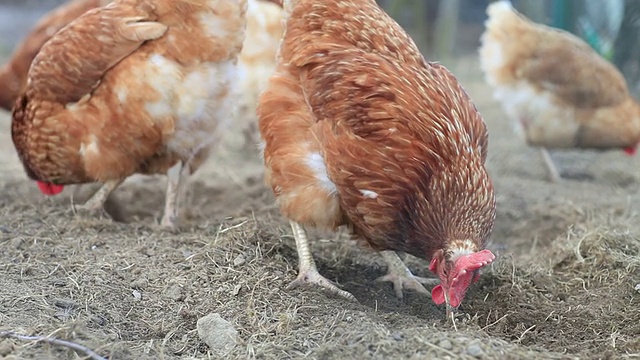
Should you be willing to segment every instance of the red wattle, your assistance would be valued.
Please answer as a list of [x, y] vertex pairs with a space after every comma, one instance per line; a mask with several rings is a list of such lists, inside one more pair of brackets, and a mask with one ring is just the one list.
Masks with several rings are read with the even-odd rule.
[[631, 147], [627, 147], [623, 149], [624, 151], [627, 155], [631, 156], [635, 155], [635, 154], [637, 150], [637, 146], [633, 146]]
[[37, 181], [37, 185], [41, 192], [46, 195], [51, 196], [56, 195], [62, 192], [65, 186], [61, 185], [56, 185], [54, 184]]
[[438, 305], [443, 304], [445, 301], [444, 291], [441, 285], [439, 284], [433, 288], [431, 293], [433, 302]]

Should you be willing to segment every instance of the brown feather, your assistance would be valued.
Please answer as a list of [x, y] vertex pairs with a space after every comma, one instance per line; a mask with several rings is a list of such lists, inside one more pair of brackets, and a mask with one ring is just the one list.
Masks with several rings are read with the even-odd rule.
[[4, 85], [0, 90], [0, 107], [7, 110], [11, 110], [15, 101], [27, 82], [27, 74], [33, 60], [44, 43], [50, 39], [56, 32], [73, 20], [87, 11], [100, 6], [106, 5], [110, 0], [73, 0], [61, 5], [48, 13], [39, 20], [21, 43], [17, 46], [8, 62], [0, 68], [0, 83]]
[[[454, 241], [467, 240], [474, 242], [478, 250], [484, 247], [495, 218], [495, 200], [490, 179], [484, 167], [488, 137], [485, 125], [479, 113], [453, 75], [440, 65], [427, 63], [407, 34], [372, 1], [322, 1], [300, 0], [293, 6], [281, 47], [279, 67], [259, 105], [260, 130], [265, 142], [264, 153], [268, 182], [273, 188], [283, 214], [294, 221], [313, 226], [349, 225], [362, 242], [378, 250], [400, 250], [428, 259]], [[326, 167], [326, 181], [314, 165], [317, 153]]]
[[13, 113], [12, 134], [15, 146], [29, 176], [42, 181], [66, 184], [123, 179], [135, 173], [164, 173], [180, 159], [194, 171], [206, 158], [219, 136], [216, 131], [230, 113], [219, 114], [214, 112], [232, 106], [234, 93], [232, 79], [244, 36], [246, 1], [166, 0], [117, 0], [104, 7], [87, 12], [64, 28], [42, 47], [29, 73], [29, 82]]

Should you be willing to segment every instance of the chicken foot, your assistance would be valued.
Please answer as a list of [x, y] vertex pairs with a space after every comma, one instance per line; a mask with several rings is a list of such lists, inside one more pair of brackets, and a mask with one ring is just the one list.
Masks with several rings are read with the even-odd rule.
[[544, 161], [545, 165], [548, 169], [549, 175], [551, 181], [557, 183], [561, 181], [561, 177], [559, 172], [552, 159], [547, 149], [545, 148], [540, 148], [540, 151]]
[[75, 207], [76, 213], [83, 214], [93, 215], [106, 213], [104, 209], [104, 206], [109, 196], [125, 179], [115, 179], [106, 181], [102, 187], [82, 205]]
[[183, 162], [179, 161], [178, 163], [169, 169], [167, 173], [168, 179], [164, 213], [160, 225], [164, 228], [175, 228], [178, 215], [179, 203], [180, 197], [184, 183], [183, 179], [183, 175], [188, 166], [184, 166]]
[[403, 289], [406, 288], [412, 289], [420, 293], [429, 294], [429, 292], [424, 288], [423, 284], [428, 285], [434, 285], [440, 282], [438, 279], [418, 277], [413, 275], [404, 262], [400, 258], [396, 252], [387, 250], [388, 251], [381, 251], [380, 253], [384, 259], [388, 266], [388, 274], [379, 278], [376, 281], [388, 281], [393, 283], [394, 289], [399, 300], [403, 298]]
[[300, 286], [306, 283], [320, 286], [332, 293], [340, 296], [352, 301], [357, 301], [357, 299], [350, 293], [339, 288], [332, 282], [321, 275], [318, 271], [315, 262], [311, 253], [307, 236], [303, 227], [297, 223], [292, 221], [290, 222], [295, 240], [298, 254], [299, 264], [299, 272], [297, 278], [289, 284], [288, 289], [292, 289]]

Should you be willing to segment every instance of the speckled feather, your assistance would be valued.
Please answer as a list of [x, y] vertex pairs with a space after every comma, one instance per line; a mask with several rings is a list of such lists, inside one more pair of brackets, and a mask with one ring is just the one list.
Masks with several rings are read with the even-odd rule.
[[44, 43], [50, 39], [56, 32], [73, 20], [87, 11], [102, 5], [106, 5], [110, 0], [73, 0], [65, 3], [56, 8], [42, 17], [20, 43], [14, 51], [9, 61], [0, 68], [0, 84], [4, 84], [0, 90], [0, 107], [7, 110], [11, 110], [16, 99], [26, 84], [27, 80], [27, 74], [33, 60]]
[[[348, 224], [360, 240], [377, 250], [401, 250], [426, 259], [459, 241], [473, 241], [477, 250], [484, 248], [495, 218], [495, 199], [490, 179], [484, 167], [487, 151], [488, 134], [482, 118], [454, 76], [441, 65], [426, 62], [409, 36], [371, 0], [333, 2], [300, 0], [292, 8], [280, 54], [279, 67], [259, 105], [260, 129], [266, 144], [264, 152], [268, 180], [276, 195], [282, 212], [292, 220], [308, 225], [331, 227]], [[322, 166], [310, 161], [316, 153], [320, 155], [327, 174], [321, 174]]]
[[216, 129], [229, 115], [235, 94], [232, 74], [244, 37], [246, 0], [177, 0], [173, 1], [121, 0], [88, 12], [57, 33], [42, 49], [33, 62], [26, 91], [19, 100], [13, 114], [12, 132], [14, 143], [28, 175], [33, 179], [62, 184], [69, 184], [125, 178], [134, 173], [163, 173], [180, 159], [189, 163], [193, 172], [208, 155], [208, 150], [217, 140]]

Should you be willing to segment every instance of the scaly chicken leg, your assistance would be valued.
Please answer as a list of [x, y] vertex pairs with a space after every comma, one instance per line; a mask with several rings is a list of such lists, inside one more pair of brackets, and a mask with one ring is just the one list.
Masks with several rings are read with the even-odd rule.
[[110, 180], [106, 181], [102, 187], [88, 200], [82, 205], [76, 207], [76, 212], [79, 213], [94, 214], [104, 212], [104, 205], [109, 196], [125, 179], [117, 179], [115, 180]]
[[380, 253], [384, 259], [388, 266], [388, 274], [379, 278], [376, 281], [388, 281], [393, 283], [394, 289], [399, 300], [403, 298], [403, 288], [409, 288], [424, 294], [429, 294], [422, 284], [434, 285], [440, 282], [438, 279], [426, 278], [418, 277], [412, 274], [408, 268], [400, 258], [396, 252], [387, 250], [389, 251], [381, 251]]
[[540, 151], [546, 166], [549, 172], [549, 176], [551, 181], [557, 183], [561, 181], [561, 177], [559, 172], [556, 167], [547, 149], [541, 146]]
[[168, 228], [174, 228], [176, 225], [176, 221], [178, 216], [179, 202], [183, 184], [183, 172], [189, 167], [184, 165], [180, 160], [178, 163], [169, 169], [167, 173], [168, 179], [167, 191], [166, 192], [165, 208], [163, 217], [161, 221], [161, 227]]
[[332, 293], [353, 301], [358, 301], [351, 293], [340, 289], [332, 282], [321, 275], [318, 271], [315, 262], [311, 253], [306, 233], [303, 227], [297, 223], [292, 221], [290, 222], [294, 236], [299, 260], [299, 273], [297, 278], [289, 284], [288, 289], [296, 288], [306, 283], [318, 285], [326, 289]]

